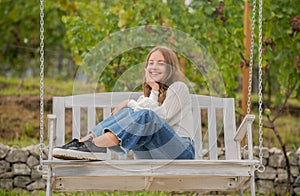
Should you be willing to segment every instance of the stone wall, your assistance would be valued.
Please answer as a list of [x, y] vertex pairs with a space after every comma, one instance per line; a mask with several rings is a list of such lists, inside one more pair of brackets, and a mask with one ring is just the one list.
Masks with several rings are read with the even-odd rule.
[[[28, 191], [45, 190], [46, 183], [41, 174], [36, 170], [39, 165], [39, 149], [38, 145], [35, 145], [20, 149], [21, 148], [10, 147], [0, 143], [0, 189], [11, 190], [18, 190], [16, 191], [24, 190]], [[277, 148], [270, 148], [272, 149], [263, 148], [263, 163], [266, 168], [264, 173], [256, 172], [256, 192], [268, 195], [268, 194], [274, 193], [280, 195], [285, 194], [287, 179], [286, 164], [283, 153]], [[289, 152], [288, 154], [290, 162], [292, 175], [291, 179], [293, 184], [293, 190], [296, 195], [300, 195], [300, 177], [299, 173], [300, 167], [300, 148], [295, 152]], [[257, 158], [259, 152], [257, 147], [254, 147], [254, 156]], [[222, 156], [222, 150], [220, 150], [220, 156]]]
[[11, 147], [4, 145], [0, 142], [0, 189], [21, 191], [22, 190], [30, 191], [41, 190], [45, 190], [46, 183], [41, 174], [37, 170], [39, 163], [39, 149], [38, 145], [26, 147], [21, 149], [19, 148]]
[[[286, 169], [286, 162], [283, 154], [281, 150], [277, 148], [273, 148], [269, 149], [265, 148], [263, 150], [263, 163], [265, 166], [265, 171], [262, 173], [256, 172], [256, 191], [259, 193], [263, 193], [268, 195], [274, 193], [277, 195], [283, 195], [286, 191], [287, 184], [288, 180], [288, 177]], [[293, 190], [296, 195], [300, 195], [300, 177], [299, 173], [300, 169], [300, 148], [295, 152], [288, 152], [287, 154], [289, 158], [291, 175], [291, 181], [293, 185]], [[259, 151], [257, 147], [255, 147], [254, 152], [255, 157], [258, 157]]]

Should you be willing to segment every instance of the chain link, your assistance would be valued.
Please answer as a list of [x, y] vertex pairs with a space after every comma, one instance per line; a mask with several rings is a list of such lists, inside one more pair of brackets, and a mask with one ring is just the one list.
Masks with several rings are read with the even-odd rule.
[[253, 66], [253, 62], [254, 54], [253, 56], [254, 50], [254, 36], [255, 26], [256, 8], [256, 0], [253, 0], [252, 13], [251, 33], [250, 53], [249, 71], [248, 91], [247, 111], [247, 114], [250, 114], [251, 104], [251, 100], [252, 84], [252, 80]]
[[43, 149], [45, 148], [44, 141], [44, 0], [40, 0], [40, 143], [39, 147], [40, 153], [40, 164], [37, 170], [41, 172], [43, 169]]
[[258, 48], [259, 56], [259, 90], [258, 94], [259, 100], [259, 154], [260, 166], [257, 170], [262, 173], [265, 169], [262, 162], [263, 158], [262, 147], [263, 149], [263, 132], [262, 128], [263, 128], [262, 109], [262, 0], [259, 0], [259, 50]]

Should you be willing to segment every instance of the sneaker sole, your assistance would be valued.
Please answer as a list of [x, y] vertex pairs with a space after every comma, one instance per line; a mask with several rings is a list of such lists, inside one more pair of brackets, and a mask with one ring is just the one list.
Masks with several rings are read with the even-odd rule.
[[55, 148], [53, 151], [52, 156], [56, 158], [68, 160], [106, 160], [106, 153], [98, 153], [92, 152], [94, 153], [88, 152], [83, 152], [69, 149]]

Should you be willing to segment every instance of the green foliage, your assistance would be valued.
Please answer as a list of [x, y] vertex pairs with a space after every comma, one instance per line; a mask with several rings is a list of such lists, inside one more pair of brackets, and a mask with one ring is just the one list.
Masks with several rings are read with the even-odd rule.
[[[243, 51], [243, 21], [239, 19], [243, 17], [243, 2], [237, 3], [232, 1], [228, 1], [225, 6], [221, 1], [215, 1], [208, 3], [193, 1], [188, 7], [181, 1], [167, 1], [167, 3], [158, 0], [154, 1], [142, 2], [137, 1], [131, 2], [126, 2], [118, 0], [107, 2], [92, 2], [79, 1], [75, 2], [71, 1], [64, 2], [64, 7], [70, 7], [71, 3], [75, 8], [77, 12], [70, 12], [69, 15], [62, 17], [67, 29], [67, 36], [75, 62], [80, 65], [86, 54], [103, 39], [110, 37], [113, 33], [126, 30], [126, 29], [144, 25], [153, 25], [168, 26], [191, 36], [207, 49], [209, 55], [216, 61], [221, 73], [221, 79], [226, 85], [226, 90], [229, 96], [234, 96], [234, 91], [238, 86], [236, 79], [239, 69], [238, 65], [240, 61], [239, 53]], [[132, 66], [137, 62], [142, 62], [145, 57], [139, 55], [133, 55], [140, 50], [142, 54], [146, 54], [146, 52], [150, 48], [139, 48], [139, 50], [125, 51], [119, 56], [111, 60], [109, 68], [103, 71], [101, 75], [102, 85], [105, 90], [112, 90], [114, 83], [119, 77], [123, 70]], [[189, 80], [200, 86], [206, 86], [206, 82], [197, 69], [195, 63], [189, 61], [190, 57], [188, 54], [180, 54], [186, 58], [186, 66], [185, 73]], [[130, 54], [130, 61], [123, 60], [128, 58]], [[224, 9], [220, 8], [224, 5]]]
[[[117, 32], [121, 32], [127, 29], [145, 25], [153, 25], [166, 26], [183, 32], [191, 36], [204, 47], [219, 67], [221, 78], [224, 82], [226, 87], [227, 96], [235, 97], [235, 92], [238, 88], [239, 66], [241, 59], [239, 54], [244, 52], [243, 39], [243, 18], [244, 2], [231, 0], [193, 1], [187, 6], [181, 1], [171, 0], [165, 1], [157, 0], [144, 2], [140, 0], [134, 1], [127, 1], [117, 0], [109, 1], [55, 0], [50, 2], [45, 1], [45, 44], [46, 76], [50, 77], [71, 79], [76, 74], [75, 70], [79, 70], [83, 59], [98, 43]], [[265, 70], [264, 87], [269, 99], [272, 94], [276, 94], [277, 98], [273, 106], [275, 107], [282, 102], [284, 95], [296, 84], [295, 90], [291, 96], [299, 98], [299, 72], [298, 63], [300, 46], [299, 37], [299, 5], [294, 1], [277, 1], [264, 2], [263, 17], [264, 58], [263, 62]], [[39, 13], [39, 4], [35, 1], [20, 1], [16, 4], [9, 1], [0, 1], [0, 25], [4, 30], [0, 32], [0, 39], [3, 44], [2, 51], [4, 55], [0, 56], [0, 73], [4, 75], [24, 77], [28, 75], [38, 76], [39, 52], [39, 21], [36, 13]], [[101, 73], [101, 81], [99, 85], [103, 90], [111, 90], [120, 76], [121, 71], [127, 70], [138, 62], [143, 62], [149, 47], [141, 47], [135, 50], [125, 51], [108, 62], [109, 67]], [[189, 80], [193, 82], [202, 92], [207, 86], [207, 79], [197, 67], [198, 65], [190, 61], [190, 57], [185, 54], [179, 54], [185, 59], [184, 71]]]
[[300, 75], [299, 64], [299, 60], [300, 40], [300, 17], [299, 13], [300, 5], [292, 1], [278, 1], [265, 2], [265, 7], [270, 8], [264, 10], [264, 57], [266, 61], [264, 62], [265, 76], [265, 92], [270, 96], [266, 97], [270, 103], [271, 101], [271, 95], [275, 95], [276, 98], [272, 107], [275, 107], [281, 104], [286, 94], [290, 92], [294, 86], [295, 90], [290, 97], [299, 98], [300, 96], [300, 90], [299, 85]]
[[[39, 76], [39, 48], [40, 34], [39, 32], [40, 28], [39, 15], [40, 7], [38, 1], [28, 0], [30, 1], [21, 0], [17, 2], [11, 1], [0, 1], [0, 23], [1, 27], [0, 36], [1, 48], [0, 63], [0, 74], [14, 77]], [[65, 15], [62, 10], [57, 7], [60, 4], [51, 1], [51, 4], [45, 6], [45, 29], [45, 44], [46, 48], [45, 57], [46, 65], [54, 64], [53, 60], [57, 57], [53, 52], [63, 45], [63, 40], [65, 28], [63, 24], [60, 20], [60, 15]], [[50, 74], [58, 74], [53, 72], [53, 68], [46, 66], [46, 71], [51, 70]], [[67, 56], [67, 54], [60, 54], [63, 56]], [[57, 69], [57, 66], [52, 66]]]

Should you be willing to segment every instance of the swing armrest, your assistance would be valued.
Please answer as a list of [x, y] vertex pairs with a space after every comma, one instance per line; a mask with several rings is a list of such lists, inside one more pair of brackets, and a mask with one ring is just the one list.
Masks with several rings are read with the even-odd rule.
[[52, 160], [53, 159], [52, 154], [53, 147], [55, 134], [56, 132], [56, 118], [57, 118], [55, 114], [49, 114], [47, 115], [48, 121], [48, 131], [49, 145], [48, 160]]
[[247, 132], [247, 125], [252, 125], [253, 122], [255, 118], [255, 115], [247, 114], [240, 125], [238, 129], [234, 138], [234, 141], [238, 142], [242, 141], [242, 140], [246, 134]]

